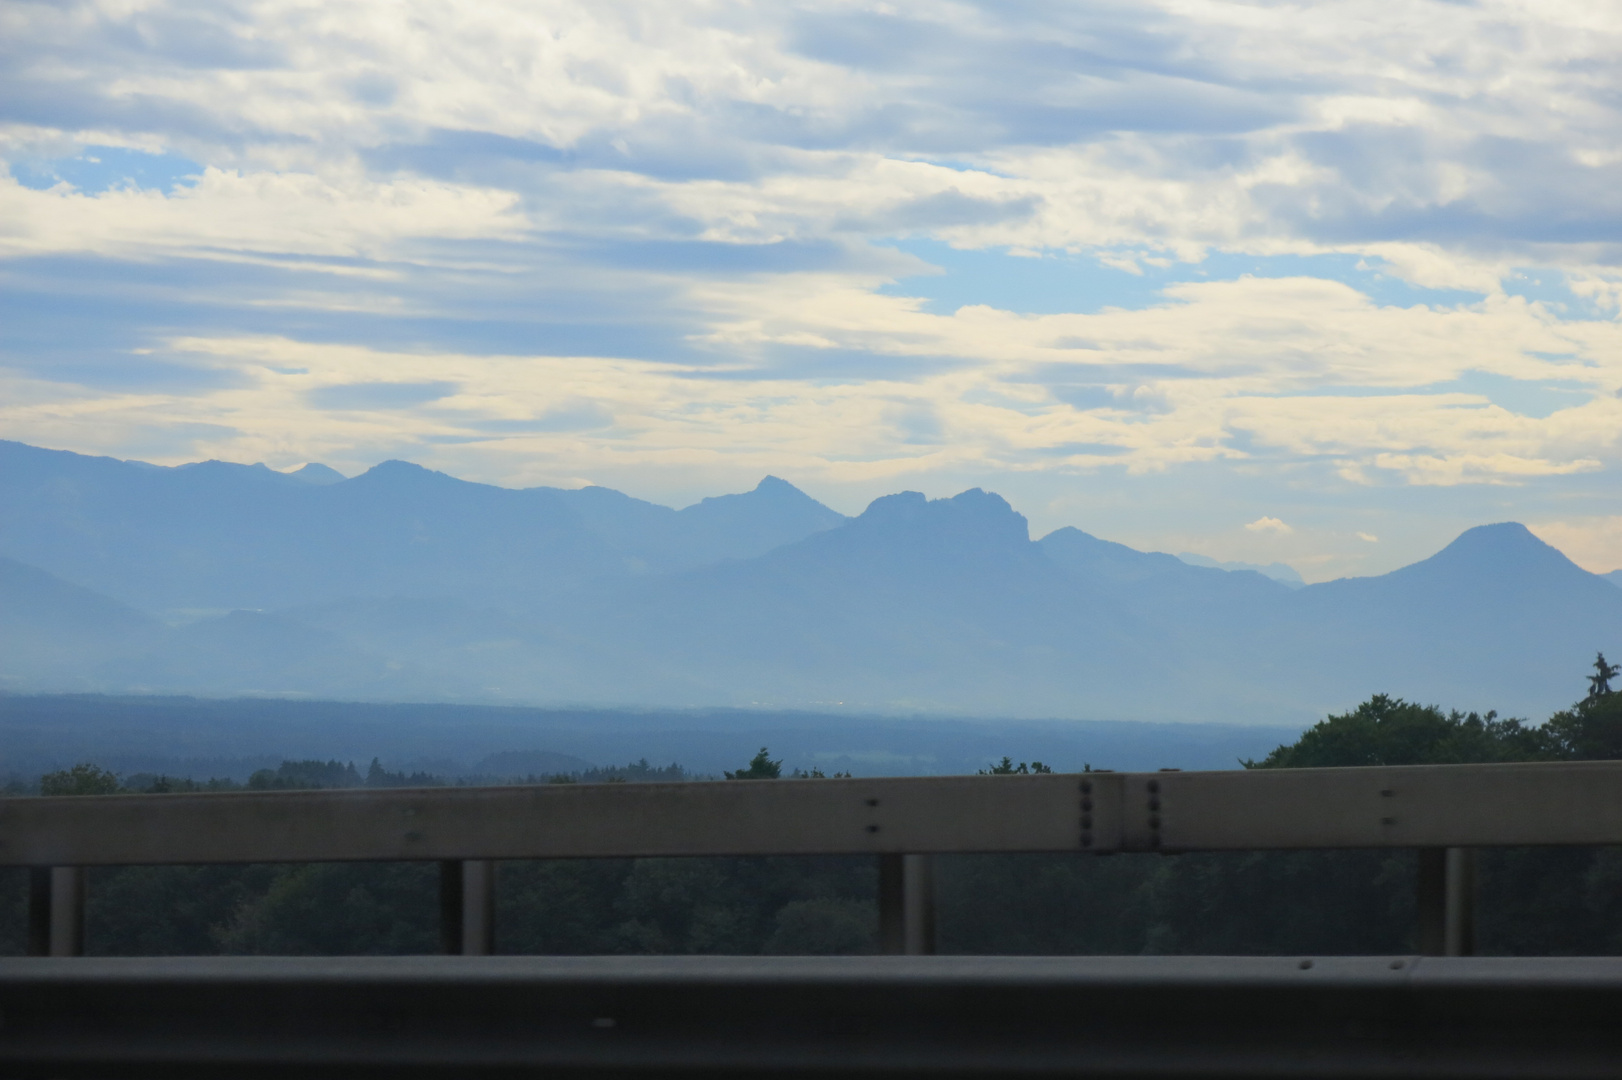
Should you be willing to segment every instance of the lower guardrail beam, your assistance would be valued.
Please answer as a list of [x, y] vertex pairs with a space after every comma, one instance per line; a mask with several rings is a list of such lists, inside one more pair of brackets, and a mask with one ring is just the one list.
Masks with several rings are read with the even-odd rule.
[[9, 1078], [190, 1077], [458, 1077], [754, 1076], [979, 1077], [1005, 1076], [1442, 1078], [1616, 1077], [1622, 1058], [1622, 959], [1429, 958], [1395, 957], [488, 957], [0, 959], [0, 1074]]

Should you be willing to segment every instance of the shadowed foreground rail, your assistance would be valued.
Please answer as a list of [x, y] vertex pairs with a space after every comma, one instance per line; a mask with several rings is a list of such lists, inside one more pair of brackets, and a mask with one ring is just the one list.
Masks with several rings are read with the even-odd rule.
[[563, 1076], [1073, 1075], [1139, 1077], [1596, 1077], [1622, 1075], [1622, 961], [1606, 959], [1298, 958], [616, 958], [354, 958], [16, 959], [0, 961], [0, 1071], [9, 1076], [466, 1076], [517, 1073]]

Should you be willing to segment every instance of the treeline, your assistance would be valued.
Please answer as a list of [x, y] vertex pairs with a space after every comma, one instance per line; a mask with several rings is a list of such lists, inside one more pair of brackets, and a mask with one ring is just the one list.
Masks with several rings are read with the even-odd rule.
[[[1087, 856], [1083, 855], [951, 856], [938, 860], [938, 937], [942, 952], [1021, 954], [1374, 954], [1413, 952], [1416, 859], [1410, 851], [1366, 851]], [[498, 876], [497, 948], [506, 953], [851, 953], [874, 951], [877, 925], [875, 861], [864, 857], [508, 861]], [[316, 864], [291, 866], [139, 867], [91, 870], [88, 947], [97, 954], [278, 953], [427, 953], [437, 948], [437, 869], [427, 864]], [[1345, 714], [1333, 715], [1247, 768], [1267, 768], [1622, 758], [1622, 698], [1605, 679], [1592, 678], [1588, 697], [1540, 725], [1422, 706], [1380, 694]], [[1478, 950], [1492, 955], [1622, 954], [1622, 849], [1486, 849], [1479, 866]], [[248, 788], [391, 785], [435, 780], [327, 762], [289, 762], [251, 777]], [[42, 778], [40, 791], [182, 790], [165, 778], [117, 778], [88, 765]], [[530, 778], [536, 783], [685, 778], [686, 774], [641, 763], [597, 774]], [[0, 945], [15, 953], [22, 945], [23, 877], [15, 873], [0, 918]], [[729, 779], [770, 782], [784, 772], [764, 750]], [[1048, 768], [1005, 760], [984, 771], [1017, 777]]]
[[224, 777], [202, 781], [151, 773], [136, 773], [123, 777], [89, 762], [40, 776], [33, 784], [13, 780], [3, 788], [3, 795], [58, 795], [145, 794], [215, 791], [307, 790], [341, 788], [389, 788], [512, 784], [682, 781], [696, 779], [679, 765], [653, 766], [645, 759], [622, 766], [605, 766], [567, 773], [462, 776], [451, 780], [421, 771], [409, 773], [388, 771], [375, 757], [364, 774], [351, 762], [312, 759], [282, 762], [276, 769], [257, 769], [244, 784]]

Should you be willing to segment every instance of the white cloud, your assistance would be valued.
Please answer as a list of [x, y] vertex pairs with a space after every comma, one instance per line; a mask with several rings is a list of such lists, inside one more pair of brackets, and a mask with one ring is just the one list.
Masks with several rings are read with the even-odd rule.
[[1357, 538], [1369, 543], [1378, 543], [1379, 539], [1376, 535], [1366, 532], [1360, 531], [1355, 533]]
[[[518, 199], [510, 193], [417, 179], [378, 182], [356, 175], [337, 177], [262, 172], [243, 175], [209, 167], [196, 184], [171, 193], [125, 188], [89, 195], [63, 189], [34, 191], [0, 175], [0, 257], [80, 252], [144, 259], [182, 254], [207, 258], [230, 257], [239, 252], [306, 255], [386, 257], [398, 253], [400, 242], [425, 237], [445, 239], [522, 238], [527, 223], [514, 212]], [[343, 267], [279, 263], [284, 267], [316, 272], [345, 272]]]
[[1295, 531], [1288, 524], [1276, 517], [1265, 516], [1248, 523], [1243, 527], [1248, 531], [1261, 533], [1266, 532], [1286, 535]]

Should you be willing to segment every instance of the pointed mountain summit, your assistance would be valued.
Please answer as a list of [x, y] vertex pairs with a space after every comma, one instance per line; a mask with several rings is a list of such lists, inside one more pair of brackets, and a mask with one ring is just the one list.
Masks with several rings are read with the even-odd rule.
[[717, 551], [729, 557], [742, 558], [751, 557], [844, 524], [847, 518], [812, 498], [787, 481], [768, 475], [750, 492], [706, 498], [679, 511], [676, 518], [697, 539], [701, 536]]
[[1583, 570], [1558, 550], [1540, 539], [1519, 522], [1505, 522], [1469, 528], [1434, 556], [1385, 575], [1388, 581], [1410, 584], [1423, 581], [1435, 585], [1495, 582], [1502, 586], [1521, 587], [1546, 587], [1556, 582], [1578, 584], [1587, 588], [1594, 576]]
[[1285, 657], [1325, 688], [1337, 687], [1343, 700], [1361, 699], [1378, 688], [1413, 699], [1532, 717], [1560, 697], [1577, 673], [1571, 666], [1622, 638], [1622, 593], [1598, 576], [1583, 570], [1520, 524], [1509, 522], [1470, 528], [1432, 557], [1378, 577], [1342, 579], [1299, 589], [1292, 620], [1282, 625], [1274, 647]]
[[284, 474], [301, 482], [314, 485], [328, 485], [342, 482], [348, 479], [343, 474], [324, 464], [316, 462], [310, 462], [295, 470]]

